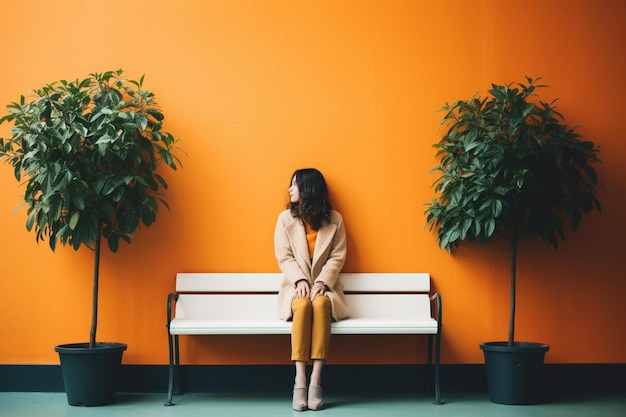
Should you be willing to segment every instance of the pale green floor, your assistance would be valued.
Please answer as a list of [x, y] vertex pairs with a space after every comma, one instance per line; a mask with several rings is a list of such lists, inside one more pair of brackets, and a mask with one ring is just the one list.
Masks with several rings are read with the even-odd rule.
[[289, 394], [186, 394], [175, 398], [177, 405], [172, 407], [164, 407], [165, 394], [118, 394], [116, 403], [107, 406], [86, 408], [69, 406], [64, 393], [11, 393], [1, 392], [0, 397], [0, 416], [5, 417], [143, 417], [171, 417], [213, 416], [222, 417], [280, 417], [284, 416], [363, 417], [375, 416], [386, 417], [421, 416], [472, 417], [476, 416], [519, 417], [626, 417], [626, 394], [600, 394], [571, 396], [552, 399], [542, 404], [529, 406], [511, 406], [491, 403], [485, 394], [446, 394], [443, 398], [445, 405], [433, 405], [431, 397], [425, 395], [371, 396], [325, 395], [326, 410], [297, 412], [291, 410]]

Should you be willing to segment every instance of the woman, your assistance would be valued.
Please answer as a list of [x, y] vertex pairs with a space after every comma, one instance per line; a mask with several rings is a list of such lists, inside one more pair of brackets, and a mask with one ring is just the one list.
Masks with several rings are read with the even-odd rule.
[[[293, 321], [291, 338], [292, 350], [291, 358], [295, 365], [295, 378], [293, 394], [293, 409], [300, 412], [306, 409], [319, 410], [323, 408], [321, 381], [322, 366], [327, 357], [331, 330], [331, 321], [345, 319], [349, 314], [339, 276], [346, 258], [346, 237], [342, 216], [331, 208], [324, 176], [317, 169], [301, 169], [294, 173], [289, 189], [290, 201], [286, 209], [279, 215], [275, 231], [275, 253], [283, 278], [279, 291], [278, 300], [279, 318]], [[312, 360], [312, 371], [307, 395], [306, 366]]]

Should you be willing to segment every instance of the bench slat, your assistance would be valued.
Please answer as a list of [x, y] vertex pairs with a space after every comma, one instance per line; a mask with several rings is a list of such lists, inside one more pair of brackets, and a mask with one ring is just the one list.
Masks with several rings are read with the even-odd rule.
[[431, 318], [431, 306], [428, 294], [346, 294], [346, 299], [350, 312], [350, 318], [365, 318], [369, 319], [373, 318], [402, 320], [406, 318], [423, 319], [427, 319]]
[[377, 293], [400, 292], [417, 292], [430, 293], [430, 275], [427, 273], [341, 273], [341, 281], [344, 287], [344, 292], [372, 292]]
[[231, 320], [186, 320], [176, 319], [171, 322], [170, 331], [171, 334], [187, 335], [241, 335], [278, 334], [291, 334], [291, 323], [282, 321], [278, 319], [264, 320], [239, 320], [235, 321]]
[[383, 335], [400, 334], [437, 334], [437, 322], [433, 319], [408, 319], [404, 320], [392, 319], [377, 319], [357, 318], [355, 319], [348, 319], [332, 323], [331, 330], [332, 334], [345, 334], [362, 335], [379, 334]]
[[[273, 293], [277, 292], [282, 278], [282, 273], [177, 273], [176, 291], [180, 293], [193, 292], [262, 292]], [[345, 292], [373, 292], [378, 293], [401, 292], [421, 292], [426, 293], [430, 292], [430, 277], [428, 273], [341, 273], [341, 280]]]
[[176, 281], [176, 292], [267, 292], [269, 293], [277, 292], [279, 287], [282, 276], [280, 273], [178, 273]]

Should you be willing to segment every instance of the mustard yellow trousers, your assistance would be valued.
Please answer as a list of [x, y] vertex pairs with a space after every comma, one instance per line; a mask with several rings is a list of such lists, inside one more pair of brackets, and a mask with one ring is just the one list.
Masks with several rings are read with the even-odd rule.
[[331, 303], [329, 297], [325, 295], [318, 295], [312, 302], [308, 297], [294, 298], [291, 305], [293, 313], [291, 341], [292, 345], [292, 350], [291, 361], [325, 360], [327, 358], [330, 341], [331, 329]]

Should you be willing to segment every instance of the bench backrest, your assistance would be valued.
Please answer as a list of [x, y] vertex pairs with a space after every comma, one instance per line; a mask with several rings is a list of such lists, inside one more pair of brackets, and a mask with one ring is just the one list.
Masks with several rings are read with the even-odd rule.
[[[255, 320], [264, 319], [271, 320], [277, 318], [277, 292], [283, 275], [279, 273], [177, 273], [176, 290], [180, 297], [176, 307], [176, 318], [239, 320], [246, 319]], [[401, 319], [409, 317], [426, 319], [432, 317], [429, 297], [430, 289], [430, 278], [428, 273], [341, 273], [341, 279], [351, 313], [351, 318], [378, 318]]]
[[[176, 292], [181, 293], [277, 293], [282, 277], [281, 273], [178, 273], [176, 281]], [[430, 277], [428, 273], [341, 273], [341, 279], [345, 293], [430, 293]]]

